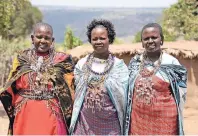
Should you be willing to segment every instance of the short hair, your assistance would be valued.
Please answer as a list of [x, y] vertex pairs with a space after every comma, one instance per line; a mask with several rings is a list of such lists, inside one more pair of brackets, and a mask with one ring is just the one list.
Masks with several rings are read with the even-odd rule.
[[45, 27], [45, 28], [49, 29], [53, 36], [53, 29], [51, 25], [47, 23], [41, 22], [38, 23], [36, 23], [33, 28], [33, 35], [35, 33], [36, 29], [37, 29], [41, 27]]
[[110, 21], [103, 19], [98, 19], [100, 20], [95, 19], [91, 21], [91, 22], [87, 27], [87, 32], [86, 32], [88, 39], [88, 40], [91, 44], [91, 33], [94, 28], [101, 27], [101, 26], [105, 28], [106, 28], [106, 29], [108, 33], [109, 42], [111, 45], [114, 41], [116, 34], [114, 27], [114, 26]]
[[160, 25], [157, 23], [149, 23], [143, 27], [141, 33], [141, 41], [142, 39], [142, 35], [144, 30], [147, 28], [153, 27], [158, 29], [159, 30], [162, 41], [162, 45], [164, 41], [164, 38], [163, 31], [161, 26], [162, 25]]

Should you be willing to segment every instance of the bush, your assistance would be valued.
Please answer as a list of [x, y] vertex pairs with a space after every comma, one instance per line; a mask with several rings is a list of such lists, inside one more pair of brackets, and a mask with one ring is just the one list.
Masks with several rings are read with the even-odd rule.
[[19, 42], [19, 41], [16, 40], [11, 42], [4, 40], [3, 41], [0, 37], [0, 70], [1, 68], [0, 75], [0, 87], [2, 87], [5, 83], [6, 81], [12, 66], [12, 61], [14, 57], [16, 57], [17, 54], [26, 48], [28, 48], [28, 45], [30, 45], [30, 42], [24, 41]]
[[198, 5], [197, 0], [179, 0], [179, 1], [171, 6], [171, 7], [164, 10], [163, 15], [162, 22], [164, 30], [165, 29], [168, 31], [177, 38], [182, 37], [183, 39], [190, 40], [198, 40]]
[[114, 41], [114, 44], [119, 45], [119, 44], [123, 44], [124, 43], [122, 39], [116, 37]]
[[135, 36], [133, 41], [134, 43], [141, 42], [141, 31], [140, 31], [138, 32], [137, 32]]
[[66, 29], [64, 41], [63, 46], [67, 48], [67, 49], [71, 49], [75, 47], [79, 46], [83, 44], [81, 40], [80, 39], [80, 38], [74, 36], [72, 29], [69, 27], [66, 28]]

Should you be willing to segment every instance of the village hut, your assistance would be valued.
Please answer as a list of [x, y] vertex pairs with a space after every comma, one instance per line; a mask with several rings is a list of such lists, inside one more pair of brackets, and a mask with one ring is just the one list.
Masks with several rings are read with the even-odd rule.
[[[179, 41], [177, 42], [165, 42], [163, 46], [162, 47], [163, 51], [174, 56], [175, 57], [180, 61], [180, 63], [186, 67], [188, 71], [188, 86], [187, 91], [188, 91], [187, 95], [187, 99], [186, 108], [193, 108], [198, 109], [198, 42], [192, 41]], [[127, 65], [132, 57], [136, 54], [142, 52], [143, 50], [141, 43], [134, 43], [136, 44], [110, 45], [110, 51], [115, 55], [120, 58], [124, 60]], [[93, 50], [91, 45], [87, 46], [79, 46], [69, 51], [69, 52], [73, 57], [75, 63], [81, 58], [88, 54], [92, 52]]]

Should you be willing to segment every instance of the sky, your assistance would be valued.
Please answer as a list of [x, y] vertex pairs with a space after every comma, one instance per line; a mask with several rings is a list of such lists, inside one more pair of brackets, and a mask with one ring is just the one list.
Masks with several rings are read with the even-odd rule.
[[168, 7], [173, 4], [177, 2], [179, 0], [30, 0], [33, 5], [56, 5], [61, 6], [59, 5], [82, 7]]

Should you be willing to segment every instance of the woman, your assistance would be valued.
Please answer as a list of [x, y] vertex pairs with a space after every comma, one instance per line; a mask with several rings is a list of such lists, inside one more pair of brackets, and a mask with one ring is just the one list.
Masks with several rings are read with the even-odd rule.
[[70, 134], [77, 135], [119, 135], [123, 134], [123, 121], [125, 112], [126, 104], [127, 91], [128, 79], [128, 70], [126, 66], [123, 61], [117, 58], [109, 52], [109, 45], [113, 43], [115, 36], [115, 32], [114, 27], [112, 23], [106, 20], [93, 20], [88, 26], [87, 34], [89, 41], [93, 47], [94, 51], [90, 54], [78, 61], [77, 65], [75, 67], [74, 73], [76, 89], [75, 90], [75, 100], [73, 109], [73, 113], [70, 128]]
[[72, 63], [71, 56], [61, 53], [55, 52], [53, 46], [54, 41], [52, 28], [49, 24], [43, 23], [39, 23], [34, 26], [33, 34], [31, 36], [33, 48], [24, 51], [18, 55], [13, 64], [13, 69], [8, 80], [8, 81], [2, 90], [0, 96], [1, 100], [10, 120], [9, 134], [18, 135], [32, 135], [36, 134], [45, 135], [43, 134], [52, 135], [64, 135], [68, 134], [68, 126], [70, 122], [72, 110], [72, 86], [73, 70], [74, 68]]
[[129, 75], [129, 91], [128, 98], [126, 119], [125, 126], [125, 135], [135, 135], [183, 135], [183, 129], [182, 112], [186, 94], [186, 80], [187, 72], [185, 68], [181, 66], [177, 59], [161, 51], [161, 47], [163, 44], [164, 38], [161, 26], [155, 23], [151, 23], [143, 27], [141, 35], [142, 45], [145, 50], [143, 54], [137, 55], [131, 59], [129, 66], [130, 77]]

